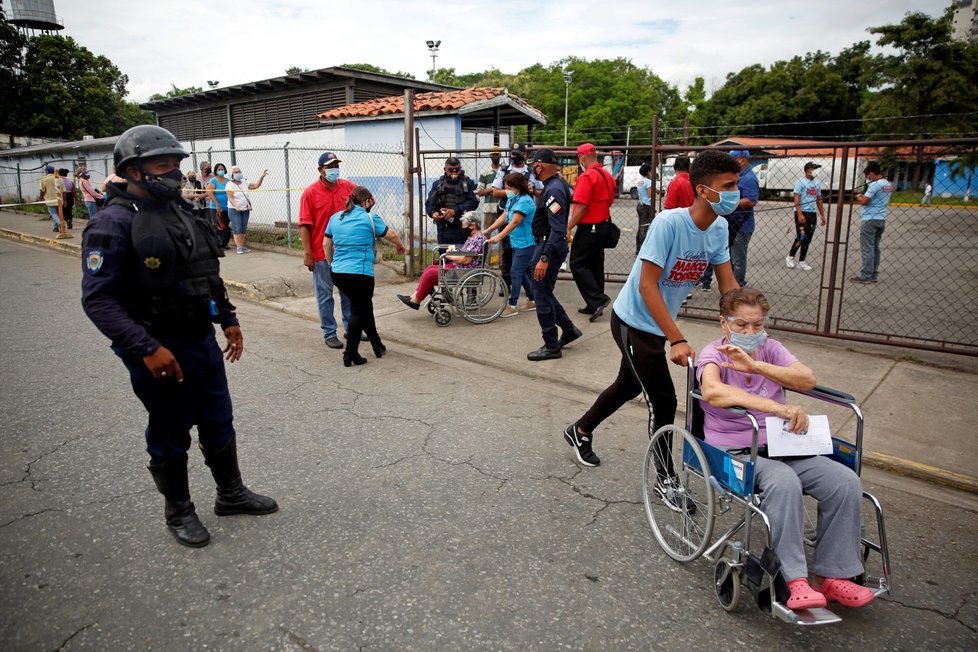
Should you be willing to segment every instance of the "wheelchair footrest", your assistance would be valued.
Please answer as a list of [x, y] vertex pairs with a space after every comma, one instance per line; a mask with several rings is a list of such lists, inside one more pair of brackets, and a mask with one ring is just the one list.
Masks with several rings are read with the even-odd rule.
[[774, 602], [772, 606], [772, 614], [786, 622], [802, 626], [810, 626], [831, 624], [841, 622], [841, 618], [833, 612], [825, 608], [816, 608], [797, 610], [798, 611], [788, 609], [779, 602]]

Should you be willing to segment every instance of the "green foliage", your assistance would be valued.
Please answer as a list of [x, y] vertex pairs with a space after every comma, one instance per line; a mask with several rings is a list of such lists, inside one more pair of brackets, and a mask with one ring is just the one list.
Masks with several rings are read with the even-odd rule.
[[307, 70], [298, 66], [293, 66], [286, 69], [285, 73], [288, 75], [293, 75], [308, 71]]
[[410, 73], [400, 71], [392, 72], [380, 67], [371, 64], [361, 63], [353, 63], [351, 64], [342, 64], [341, 67], [349, 68], [369, 72], [406, 78], [409, 79], [415, 79], [415, 77]]
[[0, 131], [7, 133], [71, 139], [78, 139], [87, 134], [99, 137], [115, 135], [134, 125], [147, 121], [145, 113], [125, 101], [127, 77], [105, 57], [96, 55], [69, 37], [46, 35], [24, 37], [4, 21], [0, 21], [0, 75], [4, 90], [0, 104]]
[[185, 88], [178, 88], [175, 84], [171, 84], [171, 89], [164, 94], [154, 94], [149, 97], [149, 101], [171, 98], [196, 93], [202, 92], [202, 87], [197, 87], [193, 86]]
[[[871, 59], [868, 76], [872, 93], [867, 96], [861, 106], [865, 134], [872, 136], [896, 137], [903, 134], [919, 138], [975, 132], [978, 126], [975, 115], [959, 115], [973, 111], [978, 103], [978, 45], [951, 40], [952, 8], [937, 20], [919, 12], [907, 14], [900, 24], [870, 28], [869, 32], [879, 36], [876, 44], [896, 49], [893, 55], [879, 55]], [[900, 116], [918, 116], [909, 122]]]

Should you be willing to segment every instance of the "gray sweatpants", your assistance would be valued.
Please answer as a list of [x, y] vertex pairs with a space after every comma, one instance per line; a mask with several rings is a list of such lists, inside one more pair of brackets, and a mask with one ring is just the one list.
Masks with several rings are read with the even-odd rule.
[[826, 578], [851, 578], [863, 572], [860, 552], [862, 487], [859, 477], [849, 468], [826, 457], [774, 459], [758, 458], [755, 473], [757, 487], [761, 490], [761, 508], [770, 520], [774, 549], [781, 561], [786, 581], [808, 577], [804, 540], [805, 517], [802, 491], [808, 492], [818, 503], [814, 561], [811, 572]]

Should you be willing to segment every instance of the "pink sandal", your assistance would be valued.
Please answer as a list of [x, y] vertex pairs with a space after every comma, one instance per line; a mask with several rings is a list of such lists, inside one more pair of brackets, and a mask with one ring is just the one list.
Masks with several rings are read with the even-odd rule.
[[857, 608], [866, 605], [877, 596], [869, 589], [844, 579], [825, 579], [820, 586], [813, 589], [823, 594], [827, 602], [836, 602], [846, 607]]
[[826, 597], [811, 586], [806, 578], [801, 578], [788, 582], [790, 596], [786, 604], [787, 609], [795, 610], [826, 607]]

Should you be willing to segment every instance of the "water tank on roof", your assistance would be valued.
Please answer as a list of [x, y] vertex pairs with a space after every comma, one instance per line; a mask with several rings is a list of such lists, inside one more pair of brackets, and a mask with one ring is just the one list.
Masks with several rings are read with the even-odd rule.
[[23, 29], [31, 29], [45, 31], [54, 31], [64, 29], [62, 18], [56, 14], [53, 0], [9, 0], [10, 7], [6, 12], [8, 22]]

